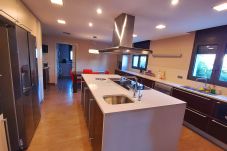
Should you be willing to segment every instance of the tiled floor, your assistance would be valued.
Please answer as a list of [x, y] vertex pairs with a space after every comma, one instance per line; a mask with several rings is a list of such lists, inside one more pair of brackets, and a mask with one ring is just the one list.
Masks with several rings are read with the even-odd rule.
[[[71, 90], [71, 82], [68, 80], [59, 81], [59, 85], [55, 87], [51, 85], [50, 89], [45, 92], [45, 100], [42, 106], [42, 116], [41, 120], [34, 137], [28, 150], [29, 151], [91, 151], [91, 147], [89, 142], [88, 135], [80, 103], [80, 94], [73, 94]], [[182, 133], [178, 149], [180, 151], [219, 151], [223, 150], [219, 148], [190, 130], [184, 127], [182, 130]]]

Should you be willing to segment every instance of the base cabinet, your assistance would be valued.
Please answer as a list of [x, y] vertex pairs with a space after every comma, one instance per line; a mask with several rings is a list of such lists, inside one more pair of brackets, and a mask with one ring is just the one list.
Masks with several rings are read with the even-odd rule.
[[94, 137], [91, 139], [91, 143], [92, 145], [93, 151], [101, 151], [102, 149], [102, 142], [103, 126], [103, 114], [101, 110], [95, 100], [94, 102], [94, 115], [93, 126], [94, 124], [93, 133]]
[[201, 113], [212, 116], [214, 111], [214, 104], [215, 106], [214, 100], [211, 99], [200, 95], [183, 90], [175, 88], [174, 88], [172, 92], [172, 96], [179, 99], [184, 101], [187, 102], [187, 106], [190, 108], [195, 110]]
[[189, 123], [202, 130], [205, 131], [207, 130], [208, 118], [207, 116], [197, 112], [198, 111], [195, 111], [191, 109], [187, 108], [185, 112], [184, 120]]
[[227, 125], [225, 125], [222, 123], [214, 119], [210, 119], [208, 125], [208, 131], [207, 129], [208, 134], [209, 134], [214, 137], [223, 142], [227, 144]]
[[219, 140], [222, 142], [227, 144], [227, 103], [221, 102], [217, 100], [215, 100], [202, 96], [189, 92], [175, 88], [174, 87], [172, 94], [172, 96], [184, 101], [187, 102], [187, 108], [185, 114], [184, 120], [194, 126], [205, 132], [210, 135]]
[[83, 110], [84, 112], [85, 118], [89, 133], [89, 137], [93, 150], [94, 151], [101, 151], [102, 149], [102, 143], [103, 125], [103, 118], [104, 118], [103, 114], [96, 101], [93, 97], [90, 91], [86, 85], [84, 82], [82, 85], [82, 92], [83, 90], [81, 97]]

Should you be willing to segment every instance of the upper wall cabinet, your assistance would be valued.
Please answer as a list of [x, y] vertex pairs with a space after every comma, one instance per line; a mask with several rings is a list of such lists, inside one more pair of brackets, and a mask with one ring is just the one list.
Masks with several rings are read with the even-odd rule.
[[133, 43], [133, 47], [138, 48], [150, 49], [150, 47], [151, 41], [149, 40], [145, 40], [147, 41], [144, 41]]
[[35, 26], [36, 20], [36, 19], [29, 11], [20, 0], [0, 0], [0, 14], [10, 20], [14, 22], [18, 25], [30, 32], [34, 31], [36, 28], [36, 24]]

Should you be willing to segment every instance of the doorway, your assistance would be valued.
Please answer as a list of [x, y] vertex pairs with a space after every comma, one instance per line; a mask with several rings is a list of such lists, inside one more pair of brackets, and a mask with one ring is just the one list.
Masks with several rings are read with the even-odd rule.
[[65, 79], [70, 79], [70, 73], [72, 69], [73, 63], [73, 59], [74, 61], [73, 56], [74, 56], [73, 53], [73, 49], [72, 45], [69, 44], [57, 43], [57, 76], [58, 80]]

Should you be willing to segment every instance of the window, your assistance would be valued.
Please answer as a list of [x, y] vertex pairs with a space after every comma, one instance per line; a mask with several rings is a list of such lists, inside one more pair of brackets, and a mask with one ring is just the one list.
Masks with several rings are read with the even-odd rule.
[[73, 59], [73, 52], [74, 51], [70, 50], [70, 61], [74, 60]]
[[139, 58], [139, 56], [133, 56], [133, 60], [132, 65], [133, 68], [138, 68]]
[[128, 55], [122, 55], [122, 65], [121, 70], [127, 70], [128, 68]]
[[137, 69], [141, 69], [139, 70], [143, 69], [141, 70], [146, 70], [147, 67], [148, 57], [147, 55], [133, 55], [132, 60], [132, 68]]
[[211, 79], [211, 78], [213, 71], [215, 60], [216, 59], [217, 45], [206, 45], [202, 46], [198, 46], [198, 48], [196, 52], [195, 59], [194, 63], [193, 72], [192, 74], [194, 78], [204, 78]]
[[220, 81], [227, 82], [227, 54], [225, 54], [223, 60], [221, 71], [219, 79]]
[[[199, 78], [206, 78], [208, 82], [208, 83], [223, 86], [227, 86], [227, 50], [226, 48], [226, 53], [222, 53], [225, 55], [220, 55], [220, 50], [218, 50], [218, 46], [216, 45], [204, 45], [202, 46], [198, 46], [198, 47], [191, 61], [191, 66], [189, 72], [188, 78], [192, 80], [196, 80]], [[221, 63], [221, 67], [220, 65]]]

